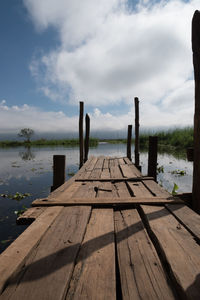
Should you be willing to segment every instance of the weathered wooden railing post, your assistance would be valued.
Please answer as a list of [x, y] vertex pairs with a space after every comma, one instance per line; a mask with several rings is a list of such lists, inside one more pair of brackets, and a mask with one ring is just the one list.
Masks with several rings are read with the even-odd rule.
[[85, 128], [86, 132], [85, 135], [85, 149], [84, 154], [85, 154], [84, 158], [84, 162], [86, 162], [88, 159], [89, 145], [90, 129], [90, 118], [88, 114], [86, 114], [85, 121], [86, 126]]
[[80, 102], [79, 123], [79, 143], [80, 159], [79, 167], [80, 169], [83, 165], [84, 161], [84, 145], [83, 128], [83, 122], [84, 106], [84, 102]]
[[195, 103], [194, 126], [194, 153], [193, 174], [193, 180], [192, 203], [192, 208], [198, 213], [200, 213], [200, 13], [199, 11], [195, 11], [192, 22], [192, 41], [193, 61], [194, 69], [195, 91]]
[[53, 185], [51, 187], [51, 192], [58, 188], [60, 186], [65, 182], [65, 164], [66, 158], [65, 160], [65, 155], [54, 155], [53, 158]]
[[149, 136], [149, 143], [148, 160], [148, 176], [150, 177], [154, 177], [155, 181], [157, 180], [157, 151], [158, 137], [156, 136]]
[[139, 169], [140, 169], [139, 154], [139, 100], [136, 96], [134, 99], [135, 103], [135, 166]]
[[131, 157], [131, 147], [132, 133], [132, 125], [128, 125], [127, 141], [127, 157], [131, 160], [132, 160]]

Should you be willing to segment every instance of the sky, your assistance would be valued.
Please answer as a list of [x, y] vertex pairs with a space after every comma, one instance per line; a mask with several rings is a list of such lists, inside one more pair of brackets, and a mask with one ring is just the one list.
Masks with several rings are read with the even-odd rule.
[[90, 114], [92, 131], [117, 131], [124, 130], [130, 124], [134, 124], [134, 97], [138, 97], [140, 102], [140, 127], [148, 130], [163, 128], [193, 125], [194, 103], [194, 90], [191, 39], [191, 22], [194, 11], [200, 7], [200, 0], [183, 1], [179, 0], [160, 1], [142, 0], [72, 0], [0, 0], [0, 134], [18, 133], [21, 128], [31, 128], [37, 133], [44, 134], [50, 132], [57, 133], [78, 132], [79, 101], [85, 101], [85, 112]]

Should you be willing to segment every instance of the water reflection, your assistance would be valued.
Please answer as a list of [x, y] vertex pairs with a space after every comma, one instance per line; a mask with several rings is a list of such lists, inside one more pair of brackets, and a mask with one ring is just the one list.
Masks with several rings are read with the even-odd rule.
[[25, 151], [19, 152], [19, 157], [20, 155], [21, 159], [25, 161], [32, 160], [35, 158], [35, 154], [31, 151], [31, 147], [29, 146], [25, 146]]

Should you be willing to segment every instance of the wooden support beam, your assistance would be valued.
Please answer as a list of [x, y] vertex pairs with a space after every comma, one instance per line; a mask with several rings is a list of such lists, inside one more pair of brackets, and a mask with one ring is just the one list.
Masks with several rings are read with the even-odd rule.
[[124, 198], [116, 197], [105, 198], [99, 197], [93, 197], [89, 198], [80, 197], [76, 198], [66, 198], [62, 200], [52, 199], [38, 199], [34, 201], [33, 201], [32, 205], [33, 207], [38, 206], [64, 206], [83, 205], [96, 206], [101, 207], [101, 206], [105, 207], [114, 205], [115, 207], [121, 205], [127, 205], [144, 204], [153, 205], [174, 204], [178, 204], [183, 203], [185, 202], [180, 199], [176, 197], [167, 197], [169, 198], [163, 197], [122, 197]]
[[140, 164], [139, 159], [140, 161], [139, 156], [139, 100], [136, 96], [134, 99], [135, 103], [135, 165], [141, 172], [141, 168], [139, 164]]
[[148, 176], [150, 176], [154, 177], [155, 182], [157, 179], [157, 143], [158, 139], [157, 136], [149, 136], [149, 144], [148, 161]]
[[200, 11], [195, 11], [192, 22], [192, 41], [193, 61], [194, 69], [195, 91], [195, 104], [194, 125], [194, 153], [193, 176], [193, 195], [192, 208], [198, 213], [200, 213]]
[[85, 121], [86, 126], [85, 141], [85, 145], [84, 162], [86, 162], [88, 160], [89, 146], [90, 130], [90, 118], [88, 114], [86, 114]]
[[128, 125], [128, 129], [127, 140], [127, 156], [129, 159], [130, 161], [131, 159], [131, 146], [132, 132], [132, 125]]
[[54, 155], [53, 158], [53, 186], [51, 186], [51, 192], [53, 191], [63, 184], [64, 184], [65, 180], [65, 155]]
[[80, 102], [80, 106], [79, 119], [79, 144], [80, 156], [80, 160], [79, 167], [80, 169], [83, 165], [84, 161], [84, 145], [83, 128], [83, 123], [84, 107], [84, 102]]

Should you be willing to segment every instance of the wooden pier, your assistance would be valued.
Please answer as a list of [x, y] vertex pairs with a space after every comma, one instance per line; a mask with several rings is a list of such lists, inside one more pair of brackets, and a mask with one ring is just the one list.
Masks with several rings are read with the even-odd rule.
[[50, 194], [48, 198], [35, 200], [32, 207], [20, 218], [21, 222], [33, 222], [0, 256], [0, 299], [28, 300], [43, 299], [53, 300], [62, 299], [184, 299], [200, 299], [200, 216], [194, 212], [178, 197], [173, 197], [163, 189], [150, 177], [143, 176], [128, 158], [91, 157], [82, 167], [76, 175]]

